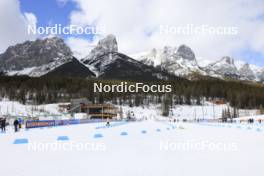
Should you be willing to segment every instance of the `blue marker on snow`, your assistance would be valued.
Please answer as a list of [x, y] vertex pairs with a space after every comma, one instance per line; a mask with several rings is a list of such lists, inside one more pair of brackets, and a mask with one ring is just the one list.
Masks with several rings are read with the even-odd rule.
[[104, 136], [102, 134], [98, 133], [99, 134], [95, 134], [94, 137], [95, 138], [102, 138]]
[[28, 144], [28, 139], [17, 139], [12, 143], [15, 144]]
[[258, 132], [262, 132], [262, 129], [258, 128], [255, 130]]
[[123, 136], [127, 136], [129, 134], [126, 132], [121, 132], [121, 134], [119, 135]]
[[59, 136], [57, 139], [57, 141], [68, 141], [69, 139], [69, 137], [67, 136]]
[[145, 134], [148, 132], [145, 130], [144, 130], [140, 133]]

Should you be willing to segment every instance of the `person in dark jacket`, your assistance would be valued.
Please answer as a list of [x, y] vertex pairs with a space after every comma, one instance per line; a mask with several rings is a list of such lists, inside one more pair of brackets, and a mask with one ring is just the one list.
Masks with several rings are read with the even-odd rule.
[[5, 132], [6, 130], [6, 119], [4, 117], [2, 120], [1, 118], [1, 122], [0, 125], [1, 123], [1, 128], [2, 132]]
[[18, 118], [20, 119], [18, 119], [19, 125], [18, 124], [20, 130], [22, 127], [22, 119]]
[[16, 119], [14, 122], [15, 132], [19, 131], [18, 130], [19, 121]]
[[110, 122], [108, 118], [107, 117], [106, 127], [110, 127]]
[[3, 119], [4, 118], [0, 118], [0, 126], [3, 133], [2, 125]]

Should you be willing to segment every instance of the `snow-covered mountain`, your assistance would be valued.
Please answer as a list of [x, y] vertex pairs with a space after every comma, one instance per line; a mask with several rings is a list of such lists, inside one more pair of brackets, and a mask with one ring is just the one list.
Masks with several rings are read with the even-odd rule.
[[220, 75], [235, 78], [239, 78], [240, 76], [239, 72], [237, 68], [234, 63], [234, 59], [228, 56], [225, 56], [220, 60], [216, 62], [212, 63], [205, 67], [205, 69], [209, 75], [213, 72]]
[[209, 76], [213, 76], [213, 72], [222, 76], [225, 76], [235, 78], [242, 80], [257, 81], [263, 82], [264, 80], [264, 69], [255, 65], [249, 64], [243, 61], [238, 60], [234, 60], [234, 59], [227, 56], [225, 57], [224, 57], [220, 60], [205, 67]]
[[152, 49], [151, 51], [133, 55], [135, 58], [145, 64], [150, 65], [155, 67], [159, 67], [163, 70], [173, 74], [179, 76], [187, 77], [193, 73], [196, 73], [213, 77], [222, 78], [229, 77], [242, 80], [259, 81], [264, 82], [264, 69], [254, 65], [251, 65], [242, 61], [236, 60], [228, 56], [223, 57], [219, 61], [211, 63], [209, 60], [199, 60], [199, 62], [197, 60], [194, 53], [191, 48], [185, 45], [181, 45], [180, 47], [173, 47], [167, 46], [162, 49]]
[[[39, 39], [35, 41], [27, 41], [23, 43], [14, 46], [10, 46], [4, 53], [0, 55], [0, 71], [6, 73], [4, 74], [12, 76], [15, 75], [26, 75], [34, 77], [37, 77], [45, 75], [53, 71], [59, 67], [65, 64], [74, 63], [74, 68], [78, 69], [83, 66], [82, 64], [73, 57], [71, 50], [64, 42], [63, 39], [56, 37]], [[85, 72], [88, 73], [89, 71], [87, 67]], [[64, 70], [65, 73], [70, 70]]]
[[264, 68], [263, 68], [258, 71], [256, 73], [257, 80], [261, 82], [264, 82]]
[[27, 41], [21, 44], [18, 44], [14, 46], [10, 46], [0, 57], [0, 69], [6, 72], [10, 75], [19, 74], [27, 74], [33, 76], [40, 76], [48, 72], [54, 68], [67, 62], [72, 59], [72, 54], [70, 48], [64, 43], [62, 39], [55, 37], [52, 38], [38, 39], [35, 41]]
[[156, 68], [151, 65], [147, 65], [132, 58], [124, 54], [118, 52], [118, 48], [117, 41], [114, 35], [109, 35], [103, 39], [99, 41], [97, 46], [93, 49], [89, 55], [81, 61], [94, 72], [96, 73], [97, 77], [104, 78], [116, 79], [120, 79], [135, 80], [135, 79], [148, 80], [163, 79], [174, 78], [176, 77], [172, 76], [165, 71], [162, 71]]
[[[251, 64], [249, 64], [243, 61], [237, 60], [235, 63], [236, 67], [240, 70], [244, 67], [248, 67], [251, 69], [248, 71], [244, 71], [249, 73], [248, 74], [246, 77], [244, 74], [244, 77], [251, 78], [253, 78], [248, 80], [260, 81], [258, 82], [264, 82], [264, 68], [262, 68], [258, 66]], [[253, 75], [252, 75], [251, 70], [253, 73]], [[243, 76], [243, 73], [239, 73], [242, 74]], [[249, 66], [244, 66], [247, 65]], [[254, 78], [253, 76], [254, 75]]]
[[[38, 39], [35, 41], [29, 41], [9, 47], [3, 54], [0, 54], [0, 74], [11, 75], [27, 75], [33, 77], [38, 77], [46, 75], [53, 76], [65, 76], [94, 77], [116, 79], [125, 79], [129, 80], [142, 79], [148, 80], [161, 79], [174, 79], [179, 77], [184, 77], [190, 79], [194, 78], [198, 74], [221, 78], [229, 77], [242, 80], [259, 81], [264, 82], [264, 69], [257, 66], [248, 64], [242, 61], [236, 60], [228, 56], [223, 57], [219, 61], [207, 64], [199, 64], [201, 60], [197, 61], [195, 54], [191, 48], [185, 45], [181, 45], [177, 47], [166, 46], [160, 50], [155, 48], [148, 52], [145, 52], [132, 57], [126, 55], [119, 52], [117, 40], [114, 35], [107, 35], [104, 39], [100, 40], [96, 46], [92, 49], [88, 56], [84, 58], [80, 61], [75, 58], [70, 48], [65, 44], [63, 40], [57, 37]], [[208, 63], [207, 59], [204, 63]]]
[[156, 67], [160, 67], [163, 70], [173, 74], [177, 76], [186, 76], [190, 74], [195, 72], [196, 73], [205, 74], [205, 72], [200, 68], [198, 64], [194, 53], [191, 49], [191, 48], [185, 45], [182, 45], [177, 48], [178, 47], [173, 47], [167, 46], [162, 49], [152, 49], [152, 51], [147, 54], [140, 56], [140, 57], [136, 59], [142, 62], [142, 63]]
[[113, 35], [111, 34], [105, 37], [106, 38], [101, 39], [95, 47], [96, 48], [92, 49], [89, 55], [83, 59], [81, 60], [84, 61], [84, 62], [88, 60], [94, 60], [101, 56], [105, 54], [111, 53], [118, 52], [118, 47], [116, 37]]
[[249, 64], [248, 63], [244, 64], [239, 70], [239, 73], [241, 77], [246, 78], [248, 80], [255, 80], [256, 78], [255, 74], [252, 69], [251, 69]]

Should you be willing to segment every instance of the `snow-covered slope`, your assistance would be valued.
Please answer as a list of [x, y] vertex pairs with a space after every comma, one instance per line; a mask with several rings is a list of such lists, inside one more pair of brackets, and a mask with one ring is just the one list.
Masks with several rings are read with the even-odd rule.
[[6, 115], [16, 117], [25, 117], [46, 116], [48, 119], [48, 116], [55, 117], [54, 115], [62, 115], [62, 114], [59, 110], [59, 105], [57, 104], [38, 105], [24, 105], [16, 101], [2, 100], [4, 101], [0, 101], [0, 116]]

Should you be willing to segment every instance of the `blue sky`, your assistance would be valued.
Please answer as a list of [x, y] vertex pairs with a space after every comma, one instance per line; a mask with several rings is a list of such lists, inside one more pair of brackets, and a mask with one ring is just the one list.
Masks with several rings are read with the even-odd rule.
[[[87, 5], [81, 9], [79, 4], [76, 3], [84, 1], [78, 0], [74, 2], [71, 0], [65, 0], [68, 2], [63, 5], [59, 4], [56, 0], [45, 0], [41, 1], [33, 0], [20, 0], [20, 9], [22, 13], [29, 12], [33, 13], [37, 18], [37, 26], [48, 26], [51, 24], [62, 24], [64, 27], [70, 23], [70, 16], [72, 11], [76, 11], [85, 12], [82, 14], [86, 15], [90, 13], [85, 13], [89, 10], [83, 11], [81, 10], [89, 9], [88, 1], [84, 3], [81, 3]], [[237, 59], [242, 59], [252, 64], [255, 64], [260, 66], [264, 66], [264, 55], [263, 48], [262, 52], [254, 50], [250, 45], [243, 45], [245, 46], [228, 53], [233, 57]], [[100, 18], [102, 15], [102, 22], [104, 19], [109, 21], [110, 18], [113, 13], [130, 13], [129, 6], [127, 10], [121, 6], [127, 7], [125, 3], [119, 3], [121, 7], [119, 8], [124, 9], [122, 12], [108, 11], [102, 13], [104, 14], [100, 14]], [[133, 42], [133, 39], [140, 42], [140, 39], [133, 35], [129, 38], [118, 38], [118, 34], [124, 32], [119, 30], [114, 31], [117, 36], [117, 39], [121, 41], [118, 46], [122, 49], [122, 44], [127, 46], [127, 42], [128, 41]], [[92, 36], [60, 36], [67, 40], [68, 37], [72, 37], [91, 40]], [[200, 51], [195, 42], [188, 43], [186, 38], [186, 45], [187, 44], [196, 51]], [[131, 48], [122, 50], [125, 52], [129, 50], [136, 51], [141, 51], [139, 50], [130, 49], [134, 46], [139, 46], [138, 43], [128, 45]], [[130, 19], [131, 14], [125, 16], [122, 18], [128, 17], [127, 21], [132, 21], [129, 23], [136, 23], [141, 24]], [[258, 20], [264, 22], [264, 15], [257, 15]], [[151, 50], [152, 45], [144, 47], [142, 45], [142, 50], [146, 48]], [[100, 6], [106, 5], [106, 9], [109, 5], [111, 9], [111, 4], [97, 4]], [[185, 43], [184, 37], [178, 40], [182, 43]], [[208, 57], [212, 56], [213, 59], [214, 54], [209, 53]], [[145, 35], [144, 37], [148, 38], [152, 36]], [[210, 43], [203, 48], [207, 49], [206, 47], [210, 46]], [[216, 56], [220, 59], [220, 53]], [[184, 9], [184, 4], [179, 4], [179, 6], [183, 6]], [[121, 36], [125, 36], [126, 32], [125, 30], [123, 35]], [[199, 44], [203, 45], [202, 40]], [[146, 13], [150, 10], [146, 9]], [[146, 45], [142, 41], [141, 44]], [[118, 5], [113, 4], [113, 7]], [[217, 10], [218, 7], [213, 7]], [[145, 25], [142, 21], [142, 26]], [[209, 51], [213, 49], [208, 48]], [[226, 55], [224, 52], [222, 56]], [[141, 14], [135, 14], [136, 16]], [[114, 21], [112, 25], [115, 25]], [[127, 34], [130, 34], [128, 30]], [[201, 51], [201, 57], [203, 54]], [[96, 7], [90, 7], [93, 8], [98, 8]], [[169, 7], [167, 7], [169, 12]], [[179, 45], [177, 43], [175, 46]], [[132, 3], [128, 3], [129, 5]], [[173, 19], [173, 15], [171, 18]], [[195, 43], [194, 45], [191, 43]], [[130, 12], [133, 13], [133, 11]], [[126, 19], [123, 20], [126, 21]], [[199, 58], [199, 52], [198, 55]]]
[[34, 13], [37, 17], [39, 26], [48, 26], [50, 22], [57, 24], [67, 25], [69, 22], [69, 18], [70, 12], [74, 10], [76, 6], [73, 2], [69, 2], [67, 3], [63, 6], [59, 6], [59, 5], [56, 0], [46, 0], [42, 1], [30, 0], [20, 0], [20, 7], [22, 12], [30, 12]]
[[[20, 6], [22, 13], [29, 12], [33, 13], [37, 18], [37, 26], [45, 27], [47, 26], [51, 26], [55, 24], [61, 24], [62, 26], [66, 26], [70, 24], [70, 20], [69, 17], [71, 13], [73, 10], [77, 10], [78, 5], [75, 2], [66, 0], [68, 2], [64, 4], [60, 3], [56, 0], [47, 0], [40, 2], [42, 1], [30, 0], [20, 0]], [[67, 37], [72, 37], [83, 38], [91, 40], [93, 36], [93, 35], [64, 35], [59, 36], [62, 37], [67, 40]]]
[[[245, 58], [246, 62], [256, 65], [261, 66], [263, 67], [264, 65], [264, 56], [259, 52], [252, 51], [252, 50], [248, 48], [243, 48], [245, 49], [242, 49], [236, 53], [234, 55], [235, 58]], [[264, 51], [264, 48], [263, 49]]]

